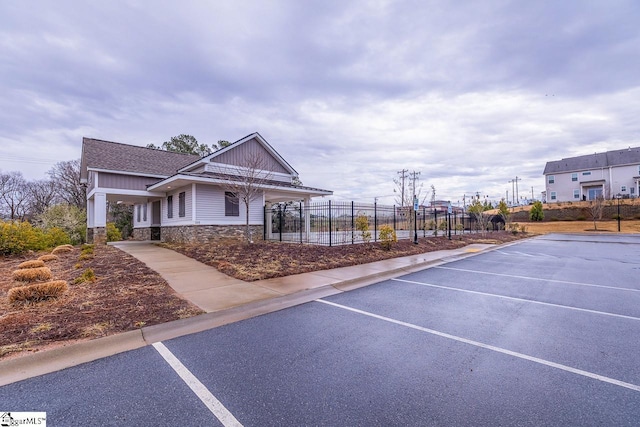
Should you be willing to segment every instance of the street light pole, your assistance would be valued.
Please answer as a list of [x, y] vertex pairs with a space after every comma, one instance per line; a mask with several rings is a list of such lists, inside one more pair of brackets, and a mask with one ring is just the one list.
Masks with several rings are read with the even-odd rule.
[[417, 217], [418, 203], [418, 199], [416, 195], [414, 193], [414, 244], [418, 244], [417, 227]]

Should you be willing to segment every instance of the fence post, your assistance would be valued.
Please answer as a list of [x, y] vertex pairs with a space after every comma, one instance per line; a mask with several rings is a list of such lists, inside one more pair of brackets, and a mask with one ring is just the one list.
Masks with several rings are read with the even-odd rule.
[[437, 218], [437, 211], [434, 207], [434, 233], [437, 234], [438, 227]]
[[454, 216], [454, 235], [457, 235], [457, 213], [455, 210], [453, 214]]
[[374, 242], [377, 242], [377, 202], [374, 202]]
[[302, 202], [299, 202], [299, 216], [300, 224], [299, 222], [300, 230], [300, 242], [302, 245], [303, 241], [303, 219]]
[[329, 205], [328, 203], [329, 211], [328, 217], [329, 221], [329, 245], [331, 248], [332, 244], [332, 230], [331, 205], [331, 200], [329, 200]]
[[396, 220], [396, 209], [394, 204], [393, 207], [393, 226], [394, 232], [397, 231]]
[[355, 229], [354, 218], [354, 201], [351, 201], [351, 228], [352, 240], [352, 244], [356, 243], [355, 242], [355, 234], [354, 227]]

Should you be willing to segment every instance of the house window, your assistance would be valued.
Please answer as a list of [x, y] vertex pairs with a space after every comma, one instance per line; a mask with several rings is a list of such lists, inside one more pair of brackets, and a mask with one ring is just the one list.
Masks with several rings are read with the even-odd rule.
[[137, 205], [137, 222], [141, 222], [141, 205]]
[[630, 194], [633, 195], [635, 194], [635, 187], [630, 187]]
[[576, 173], [572, 173], [571, 178], [572, 182], [576, 182], [578, 179], [578, 174]]
[[173, 196], [171, 195], [167, 197], [167, 218], [173, 218]]
[[585, 176], [590, 176], [591, 174], [591, 172], [589, 171], [587, 172], [582, 172], [582, 175]]
[[225, 216], [239, 216], [239, 199], [235, 193], [229, 192], [225, 192]]
[[181, 192], [180, 194], [179, 192], [179, 217], [185, 217], [186, 213], [186, 194], [185, 192]]
[[625, 192], [627, 191], [627, 187], [623, 185], [622, 187], [621, 185], [621, 192]]
[[580, 197], [580, 190], [578, 189], [574, 189], [573, 194], [573, 198], [575, 199], [579, 199]]
[[147, 220], [147, 204], [143, 204], [142, 206], [143, 216], [143, 221], [146, 222]]
[[553, 184], [555, 181], [555, 176], [553, 175], [549, 175], [548, 178], [548, 184]]
[[555, 192], [551, 192], [551, 200], [556, 200], [557, 198], [557, 193]]

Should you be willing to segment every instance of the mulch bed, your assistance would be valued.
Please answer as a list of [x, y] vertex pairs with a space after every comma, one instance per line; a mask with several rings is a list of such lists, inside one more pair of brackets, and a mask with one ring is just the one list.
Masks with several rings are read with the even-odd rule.
[[505, 232], [490, 232], [485, 235], [477, 234], [453, 235], [451, 240], [445, 237], [418, 238], [418, 245], [406, 239], [394, 243], [390, 250], [383, 249], [379, 243], [332, 246], [305, 245], [292, 243], [260, 242], [245, 244], [233, 241], [212, 242], [206, 245], [174, 244], [164, 244], [162, 245], [213, 267], [230, 276], [246, 281], [252, 281], [285, 276], [319, 270], [362, 264], [392, 258], [440, 250], [459, 248], [474, 243], [504, 243], [520, 239], [528, 235], [520, 233], [516, 235]]
[[[200, 314], [202, 310], [179, 297], [160, 275], [129, 255], [111, 246], [95, 246], [94, 254], [86, 259], [80, 259], [81, 254], [78, 248], [66, 254], [59, 254], [58, 260], [46, 264], [52, 271], [54, 280], [67, 280], [70, 289], [60, 298], [36, 303], [9, 303], [7, 293], [11, 287], [25, 285], [12, 280], [12, 273], [21, 262], [36, 259], [40, 254], [34, 253], [22, 256], [0, 257], [0, 358], [10, 357], [14, 353], [39, 350], [52, 344], [101, 337]], [[88, 269], [92, 269], [96, 277], [95, 282], [73, 283]]]

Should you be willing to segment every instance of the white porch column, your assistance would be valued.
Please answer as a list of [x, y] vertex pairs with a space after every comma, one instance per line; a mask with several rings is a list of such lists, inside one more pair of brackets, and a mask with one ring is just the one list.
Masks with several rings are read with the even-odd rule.
[[94, 208], [94, 199], [93, 197], [87, 200], [87, 228], [93, 228], [94, 226], [94, 213], [95, 209]]
[[106, 243], [106, 211], [107, 207], [106, 200], [106, 193], [94, 193], [93, 212], [93, 224], [92, 243]]
[[306, 240], [308, 244], [311, 240], [311, 229], [310, 231], [311, 226], [310, 215], [311, 215], [310, 208], [310, 198], [305, 198], [304, 201], [304, 206], [305, 228]]
[[268, 202], [265, 202], [265, 235], [267, 240], [270, 240], [272, 236], [272, 203]]

